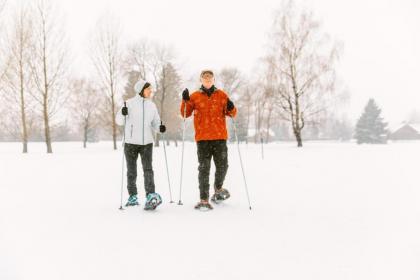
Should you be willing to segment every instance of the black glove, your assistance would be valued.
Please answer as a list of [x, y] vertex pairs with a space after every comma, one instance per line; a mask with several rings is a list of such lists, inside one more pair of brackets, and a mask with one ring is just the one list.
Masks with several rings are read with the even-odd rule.
[[230, 111], [234, 109], [234, 104], [228, 97], [227, 104], [227, 110]]
[[187, 88], [183, 91], [182, 95], [182, 99], [185, 101], [186, 101], [190, 100], [189, 91]]
[[166, 131], [166, 126], [161, 123], [161, 126], [160, 124], [159, 129], [160, 133], [165, 133]]
[[125, 105], [122, 109], [122, 114], [123, 116], [127, 116], [128, 114], [128, 109]]

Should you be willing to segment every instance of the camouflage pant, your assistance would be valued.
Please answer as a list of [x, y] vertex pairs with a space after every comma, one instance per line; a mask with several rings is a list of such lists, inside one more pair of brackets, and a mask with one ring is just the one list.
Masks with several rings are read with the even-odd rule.
[[141, 145], [130, 144], [126, 143], [124, 146], [124, 151], [126, 159], [127, 165], [127, 186], [129, 195], [133, 195], [137, 194], [136, 180], [137, 178], [137, 163], [138, 155], [140, 154], [142, 164], [144, 180], [144, 184], [146, 195], [155, 192], [154, 175], [152, 164], [152, 160], [153, 144]]
[[223, 185], [227, 171], [228, 167], [228, 149], [226, 144], [226, 140], [210, 140], [206, 141], [197, 141], [197, 150], [199, 166], [198, 169], [199, 173], [198, 177], [199, 181], [200, 199], [207, 200], [209, 197], [209, 187], [210, 189], [209, 180], [211, 162], [212, 156], [216, 168], [215, 177], [215, 181], [214, 185], [215, 189], [220, 189]]

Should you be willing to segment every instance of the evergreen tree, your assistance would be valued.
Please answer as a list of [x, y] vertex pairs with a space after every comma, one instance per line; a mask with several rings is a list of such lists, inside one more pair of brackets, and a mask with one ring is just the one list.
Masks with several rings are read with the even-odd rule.
[[378, 107], [373, 99], [370, 99], [367, 104], [362, 115], [359, 119], [356, 125], [356, 129], [355, 136], [358, 144], [367, 143], [377, 144], [386, 143], [387, 137], [387, 128], [386, 130], [387, 123], [384, 122], [381, 116], [381, 109]]

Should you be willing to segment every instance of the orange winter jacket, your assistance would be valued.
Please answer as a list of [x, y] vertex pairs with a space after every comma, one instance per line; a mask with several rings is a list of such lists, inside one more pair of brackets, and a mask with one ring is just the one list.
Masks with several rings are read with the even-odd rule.
[[226, 125], [226, 116], [235, 117], [237, 112], [236, 107], [228, 112], [227, 109], [227, 101], [228, 97], [226, 93], [220, 89], [216, 89], [209, 97], [206, 93], [201, 90], [193, 92], [190, 96], [190, 100], [186, 102], [182, 101], [180, 111], [182, 116], [184, 116], [184, 108], [186, 103], [186, 117], [190, 117], [194, 111], [194, 117], [195, 139], [196, 141], [207, 140], [227, 140], [228, 136]]

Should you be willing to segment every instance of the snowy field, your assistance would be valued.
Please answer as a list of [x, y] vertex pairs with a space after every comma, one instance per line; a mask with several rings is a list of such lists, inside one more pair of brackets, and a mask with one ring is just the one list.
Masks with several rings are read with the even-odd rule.
[[[420, 280], [420, 142], [394, 143], [387, 145], [372, 146], [334, 143], [305, 143], [304, 149], [296, 149], [294, 143], [272, 144], [265, 147], [265, 159], [261, 158], [260, 145], [241, 145], [253, 210], [248, 209], [236, 145], [229, 145], [229, 170], [225, 185], [232, 194], [232, 198], [210, 212], [198, 212], [192, 208], [198, 200], [196, 147], [192, 142], [186, 145], [182, 206], [170, 203], [162, 146], [154, 149], [155, 182], [164, 202], [156, 212], [142, 211], [144, 190], [141, 169], [138, 180], [142, 206], [119, 211], [121, 176], [121, 148], [114, 152], [109, 141], [88, 145], [88, 149], [83, 150], [80, 143], [53, 143], [54, 154], [46, 154], [44, 143], [29, 143], [30, 154], [22, 155], [19, 143], [0, 143], [0, 280], [11, 280], [175, 279], [190, 280], [224, 279], [351, 280], [359, 279], [372, 280]], [[171, 146], [167, 148], [174, 201], [178, 201], [181, 149]], [[128, 197], [124, 190], [124, 201]]]

